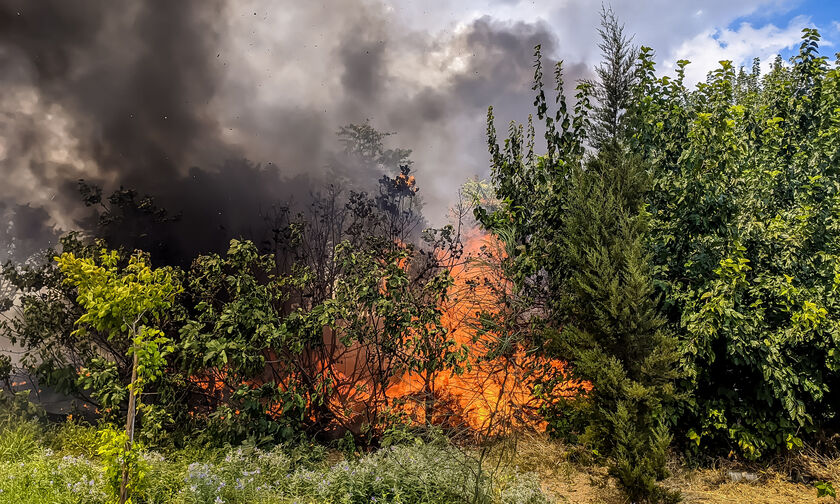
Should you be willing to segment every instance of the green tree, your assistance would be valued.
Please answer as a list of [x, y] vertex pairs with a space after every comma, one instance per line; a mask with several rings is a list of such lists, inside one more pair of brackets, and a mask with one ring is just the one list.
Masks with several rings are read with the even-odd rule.
[[[83, 401], [87, 401], [78, 384], [78, 369], [90, 365], [93, 358], [104, 356], [115, 362], [121, 375], [131, 373], [126, 364], [120, 360], [126, 350], [102, 335], [92, 331], [83, 338], [71, 336], [75, 322], [84, 311], [78, 304], [74, 288], [64, 283], [64, 277], [54, 261], [55, 251], [47, 250], [42, 256], [30, 262], [21, 264], [10, 261], [1, 266], [0, 277], [7, 288], [0, 297], [0, 336], [21, 347], [22, 351], [18, 365], [35, 377], [41, 384]], [[91, 257], [95, 254], [95, 248], [84, 243], [77, 234], [71, 233], [61, 238], [62, 251], [74, 253], [78, 256]], [[94, 401], [94, 407], [103, 406]]]
[[561, 231], [571, 171], [582, 162], [589, 125], [591, 84], [584, 82], [578, 84], [574, 109], [569, 110], [563, 88], [562, 60], [555, 65], [554, 72], [557, 110], [551, 115], [543, 84], [543, 75], [540, 46], [535, 47], [535, 75], [533, 89], [536, 93], [535, 104], [537, 119], [545, 122], [546, 155], [537, 155], [534, 150], [535, 134], [531, 117], [526, 128], [511, 122], [503, 146], [499, 145], [492, 106], [488, 111], [487, 134], [492, 163], [491, 172], [496, 199], [492, 209], [479, 204], [474, 211], [476, 219], [489, 231], [498, 235], [505, 240], [512, 264], [508, 271], [520, 294], [535, 306], [546, 309], [546, 315], [553, 318], [555, 323], [562, 323], [561, 311], [557, 310], [555, 293], [559, 292], [569, 273], [561, 246]]
[[512, 125], [503, 149], [498, 144], [491, 110], [488, 127], [494, 188], [500, 203], [494, 212], [480, 207], [476, 212], [477, 220], [508, 243], [510, 272], [521, 295], [537, 308], [540, 320], [530, 322], [543, 335], [532, 338], [535, 343], [549, 336], [555, 352], [571, 361], [574, 376], [590, 381], [593, 390], [574, 404], [584, 412], [585, 439], [609, 462], [610, 470], [632, 499], [668, 501], [676, 497], [655, 484], [664, 476], [665, 453], [669, 440], [665, 423], [668, 402], [672, 399], [676, 356], [673, 336], [663, 327], [649, 270], [646, 243], [648, 217], [643, 204], [649, 186], [643, 162], [625, 153], [614, 137], [604, 137], [599, 154], [588, 160], [583, 149], [590, 131], [589, 83], [579, 84], [574, 113], [568, 113], [562, 91], [561, 66], [556, 69], [558, 111], [550, 116], [542, 87], [538, 47], [535, 81], [537, 117], [545, 121], [548, 152], [542, 156], [534, 155], [532, 126], [525, 137], [521, 126]]
[[188, 298], [193, 310], [180, 331], [177, 361], [189, 378], [188, 382], [197, 399], [192, 405], [199, 425], [210, 423], [209, 437], [234, 442], [250, 439], [259, 443], [290, 439], [298, 433], [322, 429], [328, 420], [325, 407], [329, 392], [315, 349], [324, 344], [317, 324], [307, 325], [300, 315], [311, 308], [289, 309], [290, 292], [312, 287], [314, 279], [311, 271], [298, 265], [288, 274], [276, 273], [274, 257], [261, 253], [251, 241], [232, 240], [226, 256], [211, 254], [197, 257], [188, 273]]
[[665, 463], [670, 437], [665, 423], [669, 404], [673, 399], [677, 357], [675, 339], [665, 326], [665, 320], [659, 313], [648, 265], [649, 255], [645, 247], [648, 217], [643, 207], [648, 180], [643, 165], [637, 158], [627, 156], [614, 143], [573, 173], [563, 228], [562, 244], [571, 273], [566, 283], [562, 301], [568, 322], [557, 335], [564, 354], [570, 356], [575, 375], [591, 382], [592, 390], [581, 400], [588, 424], [582, 440], [607, 457], [610, 471], [633, 501], [663, 502], [675, 500], [677, 496], [655, 484], [666, 476]]
[[636, 62], [639, 50], [631, 44], [632, 38], [625, 34], [624, 25], [620, 24], [613, 10], [602, 5], [601, 16], [601, 25], [598, 31], [601, 39], [599, 46], [602, 56], [602, 63], [595, 68], [597, 79], [592, 83], [596, 105], [594, 110], [592, 140], [597, 147], [606, 143], [625, 140], [627, 125], [626, 112], [630, 105], [636, 80]]
[[[175, 297], [181, 290], [177, 277], [171, 268], [151, 269], [145, 255], [138, 252], [129, 257], [126, 264], [118, 252], [102, 249], [97, 259], [79, 258], [69, 252], [55, 258], [68, 283], [74, 286], [78, 293], [77, 301], [85, 311], [77, 321], [76, 335], [83, 335], [90, 329], [107, 335], [110, 340], [126, 338], [131, 342], [129, 352], [132, 357], [131, 377], [128, 387], [128, 404], [124, 434], [118, 434], [111, 430], [103, 431], [101, 452], [111, 463], [108, 469], [112, 490], [116, 490], [121, 504], [130, 501], [142, 482], [142, 473], [139, 469], [134, 441], [136, 411], [140, 410], [153, 411], [141, 401], [145, 386], [160, 376], [166, 363], [165, 358], [173, 349], [168, 338], [155, 326], [161, 315], [172, 306]], [[121, 465], [120, 472], [115, 469], [115, 464]]]
[[[412, 246], [394, 246], [389, 241], [376, 240], [366, 248], [358, 249], [346, 241], [339, 244], [336, 252], [343, 270], [332, 297], [301, 316], [309, 327], [327, 327], [335, 340], [327, 350], [333, 353], [348, 348], [356, 363], [348, 377], [333, 376], [331, 382], [345, 411], [336, 411], [336, 417], [365, 444], [375, 443], [383, 432], [392, 423], [393, 415], [401, 414], [401, 404], [413, 399], [397, 395], [389, 388], [397, 378], [412, 372], [423, 379], [423, 388], [417, 401], [426, 415], [425, 421], [431, 422], [435, 401], [433, 386], [436, 376], [443, 372], [458, 373], [463, 369], [467, 351], [465, 347], [456, 343], [441, 322], [441, 306], [453, 282], [448, 269], [437, 267], [423, 268], [423, 259]], [[363, 406], [361, 414], [353, 414], [352, 403]], [[421, 275], [416, 274], [420, 265]]]
[[802, 445], [803, 438], [821, 428], [838, 426], [838, 390], [840, 375], [840, 305], [838, 299], [840, 248], [840, 141], [840, 75], [818, 51], [819, 33], [806, 28], [800, 50], [786, 67], [778, 57], [768, 74], [761, 77], [755, 64], [751, 73], [739, 72], [726, 60], [693, 90], [685, 87], [683, 78], [686, 61], [678, 62], [677, 78], [656, 76], [650, 49], [642, 48], [632, 109], [632, 148], [652, 165], [653, 189], [646, 200], [652, 217], [650, 239], [655, 277], [671, 327], [681, 333], [682, 388], [689, 398], [680, 404], [680, 440], [694, 449], [719, 453], [738, 452], [749, 459]]

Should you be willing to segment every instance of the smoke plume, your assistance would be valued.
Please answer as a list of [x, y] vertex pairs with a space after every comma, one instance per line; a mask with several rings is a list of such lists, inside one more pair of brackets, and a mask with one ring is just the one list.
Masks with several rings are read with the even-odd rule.
[[[413, 149], [414, 165], [429, 221], [440, 224], [459, 184], [469, 176], [487, 174], [483, 121], [487, 105], [495, 105], [498, 118], [524, 120], [531, 106], [532, 46], [542, 44], [545, 55], [556, 58], [561, 53], [549, 28], [543, 23], [505, 23], [486, 17], [438, 33], [416, 30], [393, 17], [387, 5], [363, 0], [329, 3], [198, 0], [130, 2], [0, 0], [0, 199], [4, 230], [13, 219], [19, 243], [49, 243], [59, 231], [90, 227], [90, 211], [80, 201], [77, 182], [80, 178], [105, 187], [105, 193], [123, 186], [154, 196], [158, 204], [182, 219], [150, 237], [169, 251], [168, 261], [179, 262], [199, 252], [221, 249], [230, 237], [258, 235], [262, 215], [274, 205], [304, 200], [324, 184], [338, 181], [353, 187], [370, 187], [382, 173], [341, 162], [335, 133], [341, 125], [369, 120], [378, 130], [398, 132], [389, 138], [393, 146]], [[567, 61], [567, 82], [586, 75], [585, 65]]]

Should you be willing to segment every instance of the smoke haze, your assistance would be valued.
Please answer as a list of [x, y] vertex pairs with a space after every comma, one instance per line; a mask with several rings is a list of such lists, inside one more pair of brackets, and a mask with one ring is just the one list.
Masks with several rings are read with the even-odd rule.
[[[381, 4], [359, 0], [336, 3], [294, 2], [275, 3], [210, 0], [130, 2], [1, 0], [0, 5], [0, 161], [0, 200], [4, 217], [25, 208], [27, 224], [13, 226], [20, 243], [53, 242], [57, 231], [85, 227], [89, 213], [80, 202], [76, 181], [82, 179], [104, 186], [107, 193], [121, 185], [155, 197], [160, 205], [182, 216], [183, 224], [168, 239], [180, 255], [220, 248], [227, 239], [260, 225], [260, 211], [293, 198], [301, 200], [328, 181], [365, 187], [382, 175], [374, 170], [355, 170], [338, 160], [335, 132], [341, 125], [369, 120], [376, 129], [399, 133], [388, 138], [392, 145], [412, 149], [417, 177], [430, 222], [440, 224], [459, 184], [469, 176], [487, 173], [483, 121], [487, 105], [494, 104], [500, 120], [521, 119], [530, 106], [533, 45], [542, 44], [546, 55], [557, 56], [556, 40], [544, 23], [502, 22], [486, 17], [442, 31], [413, 30]], [[567, 62], [568, 82], [585, 75], [585, 65]]]

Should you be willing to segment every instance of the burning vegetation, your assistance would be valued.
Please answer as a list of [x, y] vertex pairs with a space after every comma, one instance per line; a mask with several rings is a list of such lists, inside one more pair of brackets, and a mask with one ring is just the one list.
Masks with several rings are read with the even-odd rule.
[[[168, 311], [153, 316], [139, 315], [142, 323], [159, 328], [165, 336], [154, 351], [167, 353], [165, 370], [148, 381], [146, 393], [163, 400], [142, 403], [140, 418], [156, 419], [141, 435], [151, 437], [184, 425], [206, 425], [223, 438], [294, 437], [301, 433], [331, 440], [351, 436], [362, 446], [377, 444], [385, 432], [400, 426], [411, 429], [435, 426], [465, 440], [503, 435], [514, 429], [546, 430], [546, 414], [558, 400], [580, 394], [587, 386], [568, 375], [567, 365], [533, 340], [529, 326], [540, 313], [521, 301], [507, 272], [509, 258], [503, 242], [480, 228], [470, 214], [477, 204], [490, 205], [492, 195], [482, 193], [476, 182], [466, 185], [450, 226], [425, 230], [418, 189], [407, 150], [385, 148], [382, 134], [367, 124], [344, 127], [339, 133], [349, 163], [377, 165], [394, 174], [380, 177], [374, 191], [328, 187], [302, 210], [280, 205], [263, 214], [266, 240], [233, 240], [226, 254], [200, 254], [185, 271], [173, 265], [155, 269], [173, 282]], [[10, 309], [19, 313], [6, 323], [7, 333], [26, 349], [23, 364], [46, 383], [106, 416], [118, 416], [125, 405], [126, 391], [118, 386], [132, 375], [132, 361], [125, 357], [135, 337], [116, 336], [104, 326], [78, 326], [86, 311], [79, 305], [80, 285], [63, 280], [70, 274], [47, 264], [6, 271], [6, 277], [22, 294]], [[153, 199], [122, 188], [106, 199], [95, 185], [81, 184], [82, 197], [95, 211], [99, 240], [72, 233], [63, 239], [63, 251], [92, 270], [111, 269], [114, 279], [123, 278], [130, 263], [147, 261], [118, 253], [102, 255], [102, 247], [133, 249], [165, 236], [178, 215], [159, 208]], [[120, 228], [146, 226], [148, 233], [127, 244]], [[50, 314], [59, 332], [47, 333], [31, 313]]]
[[[295, 368], [284, 367], [283, 349], [265, 348], [266, 369], [260, 375], [247, 378], [233, 374], [228, 366], [201, 369], [187, 380], [201, 390], [202, 399], [189, 415], [205, 414], [239, 396], [260, 391], [260, 409], [276, 421], [285, 422], [293, 410], [315, 429], [332, 437], [350, 435], [376, 438], [396, 424], [408, 426], [438, 426], [465, 438], [506, 434], [513, 428], [544, 431], [547, 425], [543, 413], [554, 401], [586, 391], [587, 385], [568, 377], [565, 362], [533, 349], [509, 331], [526, 322], [533, 313], [514, 311], [512, 282], [504, 276], [505, 251], [497, 239], [472, 227], [461, 237], [445, 236], [422, 253], [400, 241], [377, 243], [387, 249], [360, 266], [374, 271], [367, 298], [346, 291], [348, 279], [338, 277], [326, 305], [352, 294], [350, 315], [332, 318], [321, 327], [311, 326], [313, 337], [295, 359]], [[393, 186], [410, 194], [417, 191], [407, 170], [396, 177]], [[214, 414], [220, 421], [241, 416], [245, 407]], [[304, 314], [299, 307], [291, 311], [290, 317]], [[348, 251], [355, 266], [360, 257]]]
[[[840, 413], [840, 169], [840, 68], [819, 55], [817, 30], [805, 29], [799, 52], [786, 67], [779, 58], [764, 77], [757, 62], [750, 75], [726, 62], [694, 90], [684, 86], [684, 61], [678, 62], [677, 78], [657, 77], [650, 48], [633, 48], [611, 11], [603, 9], [601, 33], [605, 60], [594, 81], [579, 81], [573, 101], [566, 99], [562, 61], [554, 67], [554, 106], [544, 88], [541, 46], [534, 51], [535, 114], [524, 126], [513, 123], [500, 143], [492, 107], [486, 116], [492, 180], [464, 184], [448, 226], [428, 228], [409, 150], [385, 146], [387, 136], [367, 123], [344, 126], [337, 133], [344, 151], [332, 161], [352, 173], [376, 173], [370, 180], [325, 184], [295, 204], [290, 198], [263, 208], [267, 171], [251, 163], [236, 173], [255, 185], [254, 196], [230, 230], [205, 201], [189, 216], [124, 186], [105, 197], [102, 188], [80, 180], [81, 199], [89, 213], [81, 231], [62, 236], [60, 249], [1, 269], [0, 334], [22, 349], [17, 362], [0, 358], [0, 380], [10, 388], [46, 386], [78, 401], [75, 413], [102, 422], [97, 443], [110, 492], [126, 502], [144, 476], [139, 445], [170, 446], [195, 437], [208, 444], [243, 443], [252, 447], [304, 440], [333, 443], [356, 456], [402, 439], [419, 444], [444, 431], [449, 455], [468, 445], [480, 454], [466, 476], [475, 502], [497, 502], [483, 493], [491, 480], [481, 466], [492, 442], [525, 430], [550, 432], [603, 465], [632, 502], [674, 503], [679, 493], [663, 484], [672, 447], [696, 459], [715, 454], [752, 461], [806, 446], [837, 447]], [[228, 168], [213, 176], [196, 169], [191, 177], [214, 205]], [[391, 484], [360, 492], [363, 503], [401, 493]], [[180, 230], [199, 217], [201, 238], [184, 245]], [[537, 154], [537, 129], [544, 133], [545, 153]], [[12, 378], [12, 371], [26, 370], [35, 380]], [[819, 481], [820, 493], [835, 492], [830, 482]]]

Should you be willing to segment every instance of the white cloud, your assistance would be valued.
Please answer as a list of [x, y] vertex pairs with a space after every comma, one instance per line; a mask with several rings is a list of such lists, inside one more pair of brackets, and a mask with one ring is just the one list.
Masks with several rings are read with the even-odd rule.
[[[670, 0], [653, 0], [642, 2], [635, 0], [612, 0], [603, 4], [611, 5], [621, 21], [625, 22], [629, 33], [636, 33], [634, 43], [654, 47], [661, 69], [673, 69], [675, 60], [683, 58], [693, 61], [687, 70], [687, 79], [697, 81], [704, 79], [707, 72], [717, 67], [720, 60], [732, 60], [735, 64], [750, 63], [754, 56], [770, 60], [781, 50], [798, 42], [801, 28], [810, 24], [807, 17], [796, 17], [786, 26], [740, 24], [735, 28], [728, 28], [735, 20], [748, 16], [784, 13], [797, 4], [797, 0], [706, 0], [700, 8], [696, 2], [677, 2]], [[533, 22], [546, 20], [559, 41], [559, 54], [553, 56], [572, 61], [584, 61], [593, 66], [601, 59], [597, 46], [600, 3], [589, 0], [562, 0], [540, 1], [520, 0], [462, 1], [428, 0], [424, 2], [404, 2], [392, 0], [398, 16], [410, 26], [432, 32], [451, 32], [486, 14], [498, 20]]]
[[704, 80], [708, 72], [718, 67], [720, 61], [729, 60], [736, 66], [751, 64], [752, 58], [759, 57], [762, 61], [762, 66], [766, 69], [776, 55], [783, 50], [796, 46], [800, 40], [802, 27], [811, 26], [810, 18], [800, 16], [791, 20], [786, 28], [780, 28], [770, 24], [757, 28], [748, 23], [743, 23], [736, 28], [710, 29], [700, 33], [676, 47], [666, 56], [662, 68], [669, 71], [674, 69], [676, 60], [686, 59], [692, 62], [686, 69], [686, 80], [692, 83]]

